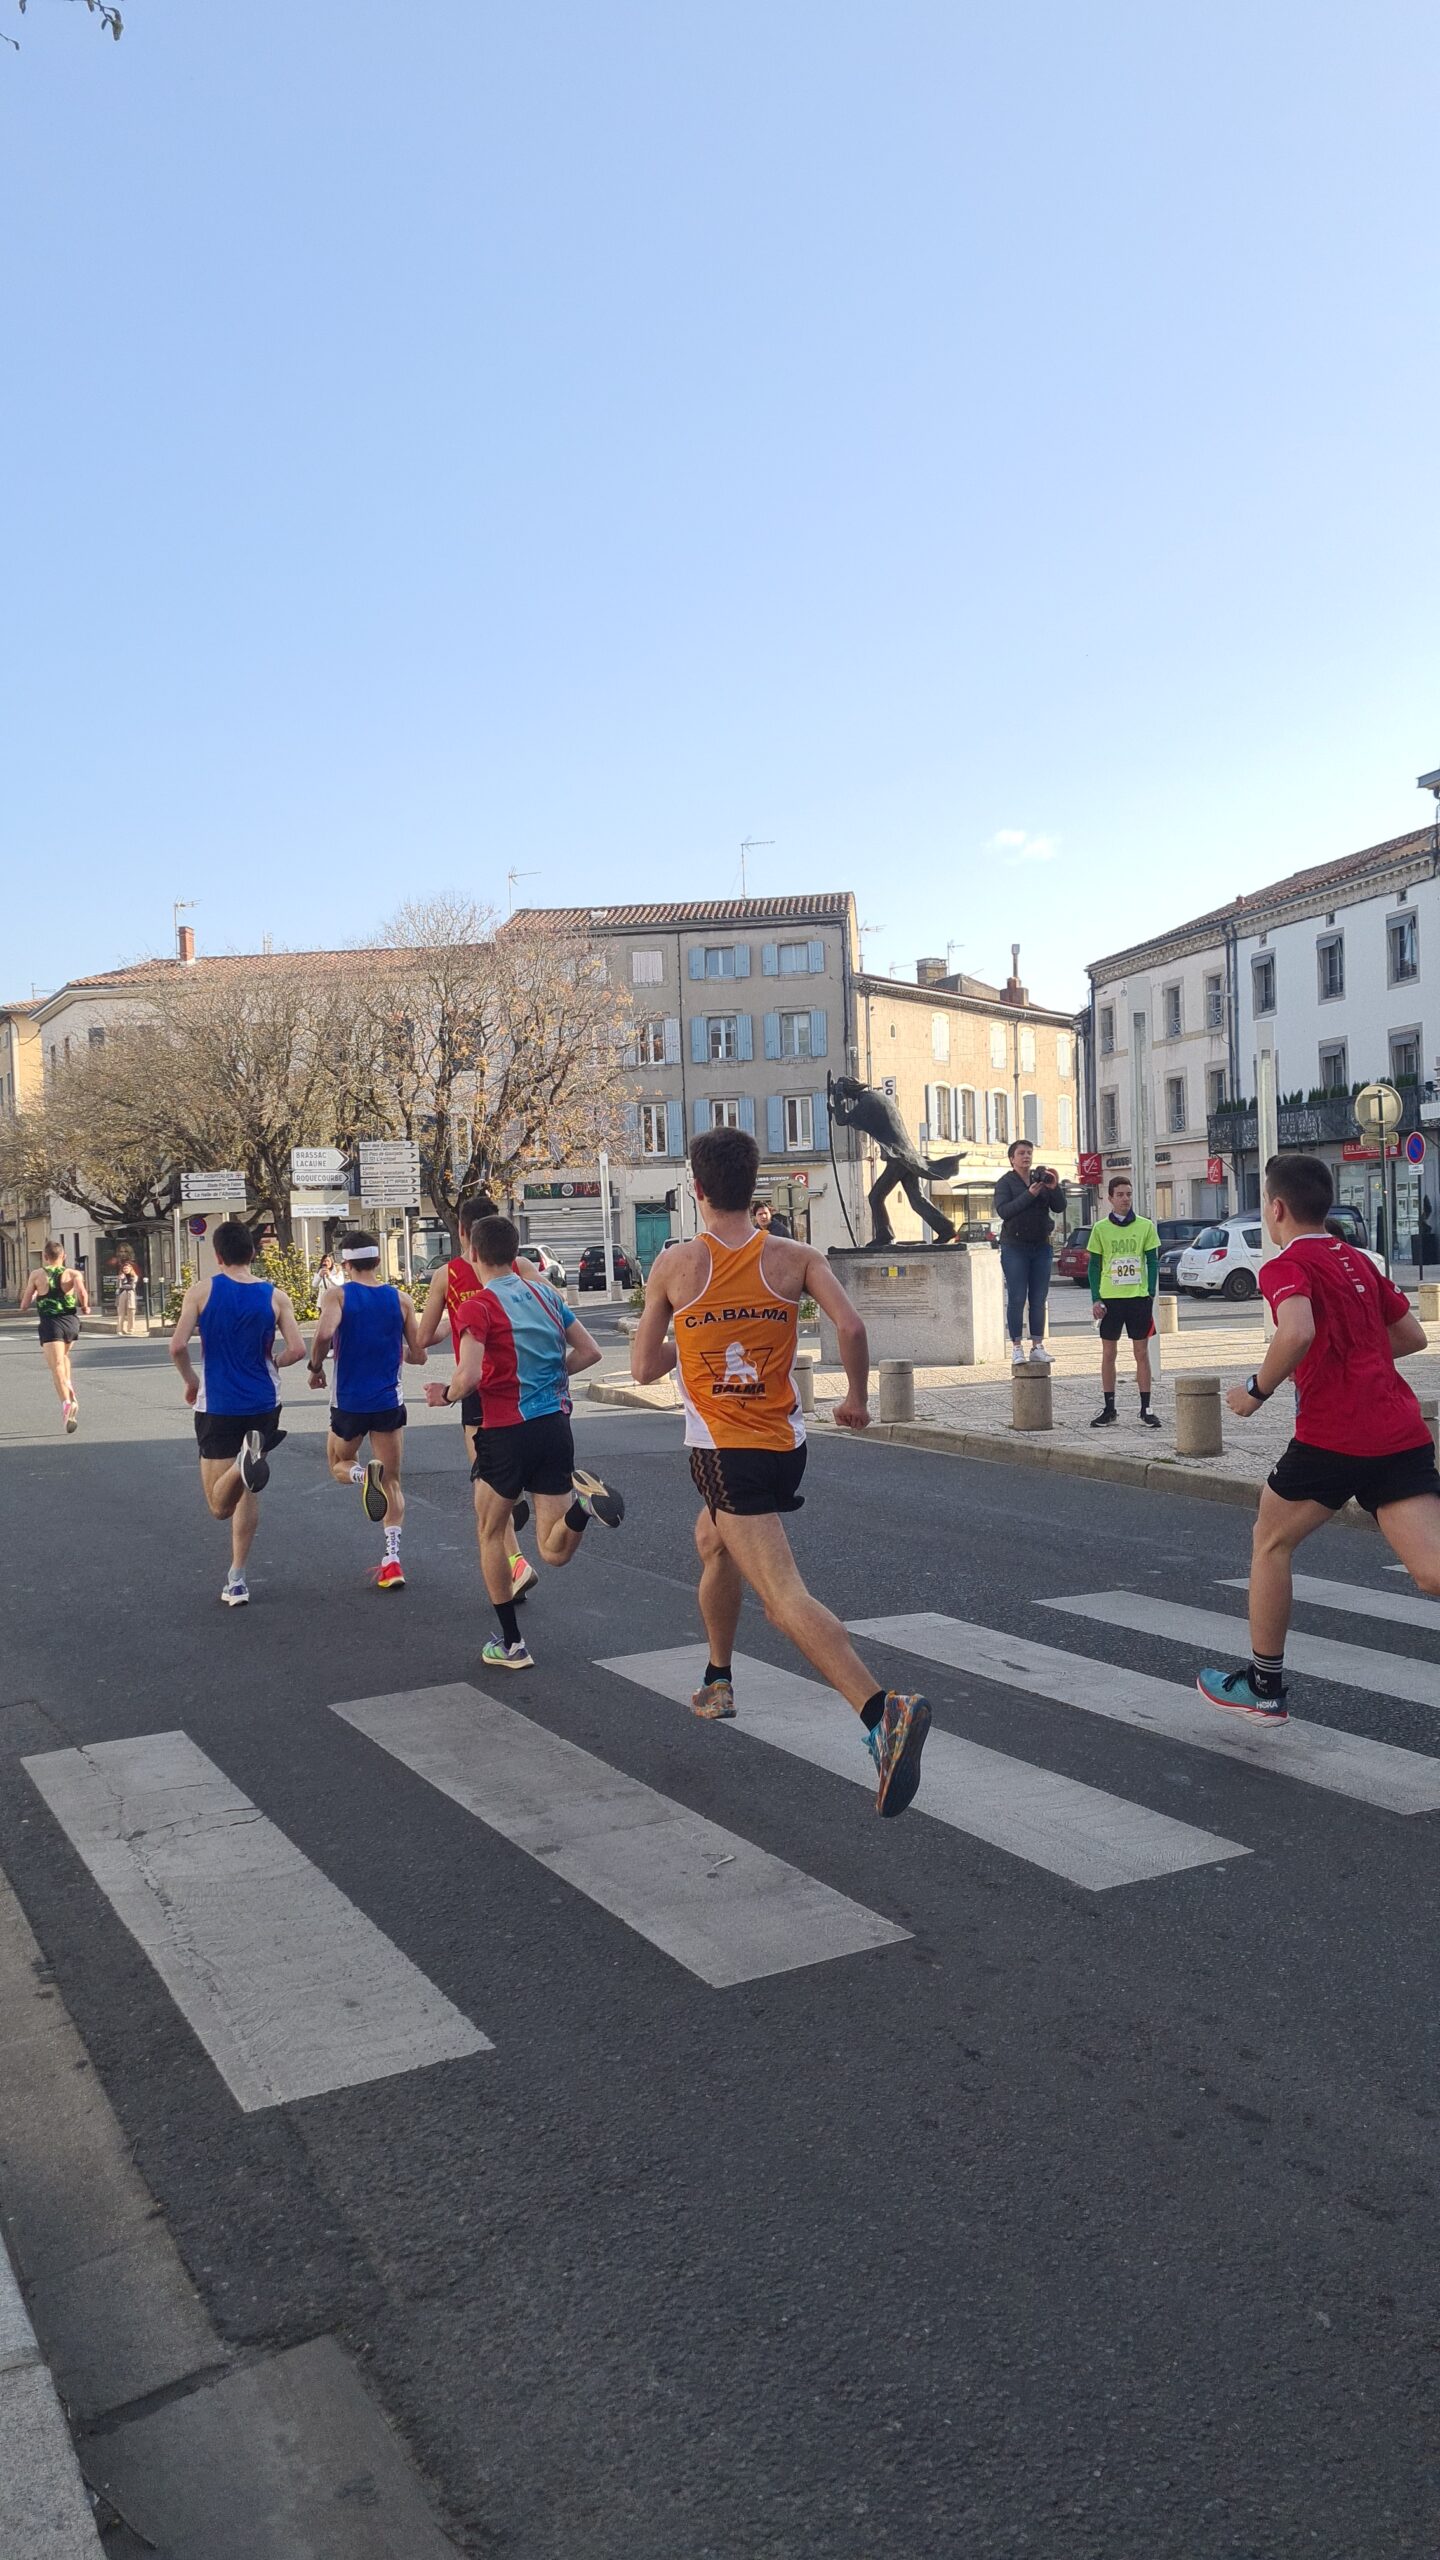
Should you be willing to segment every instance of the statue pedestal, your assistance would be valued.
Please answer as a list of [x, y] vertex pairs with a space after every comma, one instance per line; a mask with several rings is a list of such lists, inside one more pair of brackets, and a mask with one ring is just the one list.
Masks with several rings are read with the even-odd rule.
[[[1003, 1292], [998, 1254], [986, 1245], [973, 1250], [951, 1246], [901, 1245], [861, 1251], [834, 1248], [827, 1257], [867, 1326], [872, 1365], [883, 1359], [905, 1359], [924, 1366], [966, 1366], [1003, 1359], [1005, 1351]], [[822, 1312], [820, 1319], [822, 1364], [830, 1369], [840, 1364], [835, 1330]]]

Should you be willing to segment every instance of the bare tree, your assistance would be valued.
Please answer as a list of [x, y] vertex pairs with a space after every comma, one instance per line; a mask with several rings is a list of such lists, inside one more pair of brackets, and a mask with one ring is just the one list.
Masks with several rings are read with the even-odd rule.
[[53, 1072], [36, 1107], [0, 1124], [0, 1190], [13, 1190], [30, 1198], [51, 1194], [77, 1205], [100, 1227], [141, 1227], [162, 1221], [166, 1213], [173, 1156], [168, 1136], [156, 1126], [150, 1098], [161, 1062], [154, 1033], [142, 1026], [128, 1026], [104, 1046]]
[[[98, 19], [114, 40], [118, 42], [123, 32], [123, 20], [119, 7], [112, 4], [112, 0], [85, 0], [86, 9]], [[3, 41], [13, 49], [19, 51], [18, 39], [6, 34]], [[17, 0], [19, 14], [25, 15], [27, 11], [27, 0]]]

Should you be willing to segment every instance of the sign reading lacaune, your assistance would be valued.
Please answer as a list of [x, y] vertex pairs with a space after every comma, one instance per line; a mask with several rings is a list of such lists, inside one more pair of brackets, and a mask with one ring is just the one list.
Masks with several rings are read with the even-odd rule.
[[292, 1149], [290, 1163], [292, 1189], [297, 1192], [312, 1191], [328, 1192], [344, 1190], [343, 1170], [344, 1160], [341, 1149], [331, 1146], [303, 1146]]

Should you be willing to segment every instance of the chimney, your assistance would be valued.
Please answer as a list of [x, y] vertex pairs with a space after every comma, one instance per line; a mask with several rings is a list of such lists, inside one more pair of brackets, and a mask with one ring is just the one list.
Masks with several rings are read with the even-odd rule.
[[181, 924], [177, 929], [178, 958], [181, 964], [186, 965], [194, 964], [195, 956], [195, 930]]
[[916, 982], [921, 988], [943, 986], [948, 973], [947, 961], [943, 957], [929, 956], [918, 959], [916, 965]]
[[1018, 971], [1020, 948], [1018, 942], [1011, 946], [1012, 967], [1010, 976], [1003, 991], [1002, 1001], [1011, 1006], [1020, 1007], [1028, 1004], [1028, 990], [1020, 981]]

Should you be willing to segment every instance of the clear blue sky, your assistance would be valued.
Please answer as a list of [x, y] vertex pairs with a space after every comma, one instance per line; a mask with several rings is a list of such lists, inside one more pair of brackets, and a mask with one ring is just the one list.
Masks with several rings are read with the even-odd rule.
[[1038, 995], [1077, 1000], [1084, 960], [1240, 889], [1422, 822], [1413, 776], [1439, 760], [1437, 492], [1440, 28], [1429, 0], [1216, 0], [1206, 8], [939, 0], [131, 0], [118, 47], [79, 6], [0, 0], [22, 52], [0, 52], [0, 157], [6, 264], [2, 998], [169, 944], [171, 899], [195, 896], [202, 948], [359, 939], [407, 892], [443, 887], [551, 903], [726, 894], [753, 834], [755, 890], [854, 886], [878, 966], [958, 942], [957, 966], [1002, 975], [1012, 937]]

